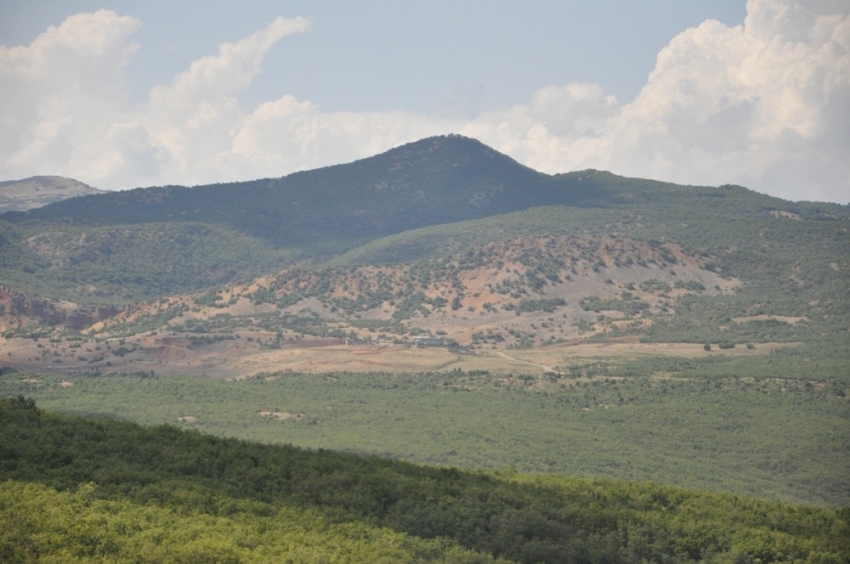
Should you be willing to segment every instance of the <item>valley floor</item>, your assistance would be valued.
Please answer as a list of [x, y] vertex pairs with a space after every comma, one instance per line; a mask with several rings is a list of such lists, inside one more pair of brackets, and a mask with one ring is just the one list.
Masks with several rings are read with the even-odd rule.
[[[194, 359], [145, 360], [141, 352], [125, 353], [111, 374], [71, 370], [71, 362], [52, 365], [53, 373], [6, 369], [0, 375], [0, 395], [33, 397], [43, 407], [62, 412], [132, 420], [147, 424], [168, 423], [222, 436], [370, 454], [427, 463], [483, 469], [515, 468], [525, 472], [638, 480], [819, 505], [850, 505], [850, 416], [847, 382], [820, 377], [829, 368], [805, 346], [762, 345], [707, 351], [701, 346], [684, 344], [649, 344], [627, 341], [617, 343], [588, 343], [523, 350], [490, 349], [462, 355], [443, 348], [388, 346], [335, 346], [260, 350], [247, 357], [219, 350], [215, 361]], [[223, 341], [230, 347], [246, 338]]]
[[198, 341], [197, 336], [140, 336], [94, 344], [58, 339], [0, 339], [0, 350], [4, 353], [3, 364], [15, 370], [56, 374], [152, 372], [158, 375], [195, 375], [220, 379], [243, 378], [259, 373], [289, 370], [308, 373], [339, 371], [366, 372], [405, 372], [463, 370], [483, 370], [504, 374], [520, 372], [539, 374], [565, 372], [565, 366], [585, 358], [630, 359], [651, 356], [679, 358], [744, 357], [764, 356], [781, 348], [796, 346], [788, 343], [761, 343], [750, 349], [743, 345], [721, 350], [716, 344], [707, 352], [702, 344], [684, 343], [642, 343], [637, 336], [610, 339], [604, 342], [580, 340], [535, 348], [508, 350], [502, 347], [478, 348], [421, 347], [384, 343], [346, 345], [344, 339], [312, 338], [282, 342], [279, 348], [266, 348], [260, 343], [272, 341], [276, 336], [272, 332], [234, 333], [233, 338], [209, 342]]

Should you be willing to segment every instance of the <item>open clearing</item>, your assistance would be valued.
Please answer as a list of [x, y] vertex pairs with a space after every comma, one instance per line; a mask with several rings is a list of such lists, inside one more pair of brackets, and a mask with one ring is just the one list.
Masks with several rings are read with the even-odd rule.
[[719, 349], [715, 344], [709, 352], [700, 344], [678, 343], [640, 343], [634, 338], [608, 341], [604, 343], [586, 342], [567, 343], [527, 349], [451, 349], [442, 347], [422, 348], [394, 344], [344, 345], [340, 339], [318, 339], [287, 342], [280, 348], [264, 348], [249, 340], [247, 334], [239, 338], [192, 346], [189, 339], [150, 336], [125, 340], [124, 344], [112, 343], [98, 345], [99, 350], [90, 350], [94, 345], [88, 344], [80, 346], [64, 342], [37, 342], [31, 339], [0, 339], [0, 347], [5, 365], [18, 370], [59, 374], [98, 371], [102, 373], [153, 372], [162, 375], [195, 375], [221, 379], [242, 378], [262, 372], [290, 371], [313, 373], [337, 371], [366, 372], [408, 372], [462, 370], [484, 370], [500, 373], [537, 373], [556, 372], [562, 367], [590, 358], [615, 357], [626, 359], [652, 356], [703, 357], [724, 355], [745, 356], [764, 355], [785, 346], [794, 346], [786, 343], [760, 343], [752, 350], [741, 344], [731, 349]]

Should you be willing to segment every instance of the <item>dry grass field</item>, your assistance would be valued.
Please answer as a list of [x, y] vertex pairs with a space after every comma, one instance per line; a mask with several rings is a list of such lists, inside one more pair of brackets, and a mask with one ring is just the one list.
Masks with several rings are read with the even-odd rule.
[[308, 339], [286, 342], [279, 348], [264, 348], [257, 342], [273, 338], [273, 333], [251, 332], [238, 334], [238, 338], [194, 346], [189, 338], [145, 336], [96, 344], [53, 339], [0, 339], [4, 365], [17, 370], [58, 374], [70, 374], [97, 370], [102, 373], [151, 372], [161, 375], [183, 375], [204, 376], [220, 379], [237, 379], [263, 372], [290, 371], [312, 373], [340, 371], [361, 372], [412, 372], [462, 370], [484, 370], [494, 373], [523, 373], [540, 374], [559, 371], [561, 367], [595, 358], [616, 358], [627, 360], [642, 357], [706, 357], [723, 355], [746, 356], [766, 355], [788, 343], [762, 343], [751, 349], [740, 345], [732, 349], [704, 351], [703, 345], [683, 343], [641, 343], [635, 338], [612, 339], [606, 342], [577, 342], [525, 349], [481, 348], [474, 350], [387, 344], [345, 345], [341, 339]]

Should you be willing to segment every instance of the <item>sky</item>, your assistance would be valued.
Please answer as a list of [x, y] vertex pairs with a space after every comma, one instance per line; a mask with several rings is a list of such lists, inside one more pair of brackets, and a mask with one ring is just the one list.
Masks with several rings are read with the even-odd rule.
[[0, 0], [0, 181], [39, 175], [68, 176], [105, 190], [167, 184], [192, 185], [270, 177], [360, 159], [427, 136], [457, 133], [475, 138], [539, 171], [553, 173], [593, 168], [630, 176], [701, 185], [737, 184], [785, 199], [850, 202], [850, 3], [845, 0], [696, 0], [596, 1], [365, 0], [360, 2], [234, 1]]

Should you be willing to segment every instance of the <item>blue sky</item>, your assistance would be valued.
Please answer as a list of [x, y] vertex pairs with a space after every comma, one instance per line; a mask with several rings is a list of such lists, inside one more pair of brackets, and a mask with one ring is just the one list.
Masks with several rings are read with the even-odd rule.
[[518, 2], [445, 1], [415, 2], [123, 2], [73, 1], [0, 2], [0, 174], [5, 179], [41, 174], [62, 174], [108, 190], [164, 183], [194, 184], [271, 176], [361, 158], [428, 135], [455, 132], [475, 137], [539, 171], [554, 172], [590, 168], [692, 184], [736, 183], [789, 199], [850, 201], [850, 54], [850, 12], [845, 2], [825, 0], [682, 1]]
[[279, 16], [306, 16], [315, 23], [310, 33], [294, 37], [270, 51], [263, 64], [263, 73], [240, 99], [253, 105], [288, 93], [313, 102], [328, 111], [407, 110], [420, 113], [432, 112], [448, 99], [465, 98], [466, 110], [488, 110], [524, 102], [542, 85], [575, 82], [596, 82], [623, 101], [634, 99], [655, 64], [656, 53], [681, 31], [712, 17], [729, 25], [743, 24], [746, 3], [740, 0], [692, 1], [679, 0], [571, 2], [565, 1], [507, 2], [503, 1], [355, 2], [255, 2], [59, 1], [38, 0], [26, 3], [5, 1], [0, 6], [0, 39], [7, 46], [28, 44], [47, 28], [74, 14], [106, 8], [137, 18], [143, 23], [132, 39], [141, 46], [125, 68], [135, 98], [142, 99], [155, 84], [168, 82], [194, 60], [215, 52], [219, 43], [236, 41], [257, 31]]

